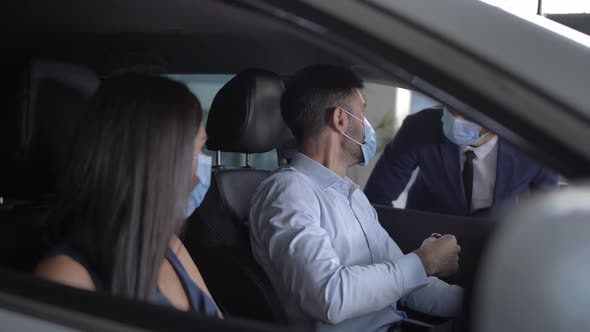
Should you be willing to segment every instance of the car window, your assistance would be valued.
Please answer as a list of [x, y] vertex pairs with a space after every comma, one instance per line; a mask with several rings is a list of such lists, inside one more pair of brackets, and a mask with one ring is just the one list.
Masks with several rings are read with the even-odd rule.
[[[228, 74], [173, 74], [166, 76], [185, 83], [190, 90], [196, 95], [200, 102], [203, 110], [203, 122], [206, 124], [211, 105], [216, 94], [225, 84], [235, 76]], [[260, 154], [253, 154], [249, 156], [249, 165], [259, 169], [272, 170], [278, 167], [278, 163], [277, 154], [275, 149], [268, 152]], [[241, 167], [246, 165], [246, 155], [238, 153], [224, 152], [222, 155], [222, 164], [228, 167]], [[213, 160], [216, 160], [216, 152], [205, 149], [204, 153], [213, 157]]]
[[[416, 91], [380, 84], [366, 83], [363, 91], [363, 95], [367, 103], [365, 115], [376, 131], [377, 145], [377, 151], [373, 160], [365, 167], [352, 167], [349, 171], [348, 176], [362, 188], [365, 188], [368, 179], [374, 169], [377, 162], [382, 155], [385, 147], [395, 136], [406, 118], [411, 115], [418, 113], [426, 109], [442, 105], [440, 102]], [[418, 166], [413, 172], [405, 188], [391, 204], [395, 207], [402, 208], [406, 207], [408, 193], [420, 171]], [[559, 176], [559, 186], [566, 186], [568, 182], [566, 178]], [[421, 133], [415, 133], [414, 138], [420, 137]], [[530, 195], [527, 190], [526, 195]]]

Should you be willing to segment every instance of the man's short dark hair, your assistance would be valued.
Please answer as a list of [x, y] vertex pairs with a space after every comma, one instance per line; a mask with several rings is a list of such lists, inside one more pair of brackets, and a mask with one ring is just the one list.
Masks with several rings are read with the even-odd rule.
[[283, 118], [295, 136], [299, 144], [310, 138], [317, 137], [325, 127], [327, 120], [336, 107], [343, 107], [350, 111], [350, 99], [355, 88], [363, 89], [363, 82], [354, 72], [344, 67], [320, 64], [310, 66], [300, 70], [287, 82], [286, 89], [281, 102]]

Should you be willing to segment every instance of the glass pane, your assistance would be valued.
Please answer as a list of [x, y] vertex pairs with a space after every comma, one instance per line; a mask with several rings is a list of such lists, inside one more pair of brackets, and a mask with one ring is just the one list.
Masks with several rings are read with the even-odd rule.
[[[488, 134], [486, 129], [463, 118], [460, 114], [450, 115], [454, 120], [442, 116], [441, 103], [418, 92], [392, 87], [386, 87], [374, 84], [367, 84], [364, 92], [367, 108], [365, 114], [376, 130], [378, 145], [376, 157], [365, 167], [352, 167], [348, 175], [362, 188], [366, 188], [368, 177], [374, 171], [377, 161], [383, 154], [385, 145], [394, 140], [393, 144], [388, 149], [388, 159], [380, 165], [371, 181], [367, 194], [370, 201], [377, 204], [391, 204], [395, 207], [415, 209], [447, 214], [468, 215], [479, 217], [489, 217], [498, 211], [502, 212], [502, 203], [511, 204], [526, 198], [531, 194], [566, 186], [567, 180], [548, 168], [531, 160], [523, 153], [499, 137]], [[471, 186], [464, 186], [465, 178], [470, 179]], [[474, 157], [467, 163], [468, 150]], [[443, 117], [450, 125], [443, 129]], [[465, 165], [469, 166], [470, 172], [465, 172]], [[412, 120], [404, 123], [409, 116]], [[388, 181], [386, 186], [382, 185], [384, 181]]]

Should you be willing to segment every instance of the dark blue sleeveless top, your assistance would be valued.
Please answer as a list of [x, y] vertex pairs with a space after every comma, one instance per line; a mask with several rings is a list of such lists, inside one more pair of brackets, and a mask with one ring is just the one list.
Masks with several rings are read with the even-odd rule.
[[[166, 255], [167, 260], [170, 262], [178, 277], [188, 298], [193, 311], [202, 314], [216, 317], [218, 313], [217, 309], [211, 298], [202, 291], [190, 277], [178, 258], [172, 249], [168, 248]], [[46, 257], [50, 257], [62, 255], [69, 257], [84, 267], [88, 272], [97, 290], [104, 289], [103, 284], [96, 274], [90, 267], [87, 260], [68, 246], [59, 246], [51, 250]], [[161, 293], [157, 288], [151, 298], [152, 303], [168, 306], [172, 306], [169, 302]]]

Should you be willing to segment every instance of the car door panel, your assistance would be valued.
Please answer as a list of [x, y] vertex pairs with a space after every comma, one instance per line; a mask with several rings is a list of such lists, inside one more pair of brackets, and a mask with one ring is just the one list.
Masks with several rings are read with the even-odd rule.
[[446, 280], [450, 282], [465, 286], [471, 283], [482, 251], [496, 221], [492, 220], [430, 213], [420, 211], [394, 208], [386, 206], [375, 205], [380, 223], [398, 245], [404, 253], [409, 253], [419, 248], [423, 240], [429, 237], [432, 233], [451, 234], [455, 235], [459, 244], [462, 248], [460, 256], [460, 267], [458, 273]]

